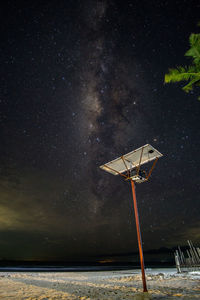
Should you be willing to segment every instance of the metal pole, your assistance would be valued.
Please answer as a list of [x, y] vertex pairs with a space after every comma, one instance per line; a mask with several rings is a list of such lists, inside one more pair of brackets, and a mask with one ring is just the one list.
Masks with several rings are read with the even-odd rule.
[[143, 251], [142, 246], [142, 242], [140, 229], [139, 218], [137, 205], [135, 189], [134, 181], [131, 178], [131, 183], [133, 199], [134, 207], [135, 217], [137, 233], [138, 244], [140, 259], [141, 269], [142, 273], [143, 289], [144, 292], [147, 292], [147, 288], [145, 275], [144, 264]]

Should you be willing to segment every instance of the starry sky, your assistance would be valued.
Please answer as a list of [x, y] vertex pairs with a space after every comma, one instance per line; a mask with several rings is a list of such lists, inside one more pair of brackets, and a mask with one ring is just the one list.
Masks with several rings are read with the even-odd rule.
[[148, 142], [165, 155], [158, 162], [149, 182], [136, 186], [144, 250], [158, 249], [162, 247], [173, 247], [186, 244], [186, 240], [191, 239], [196, 245], [200, 243], [199, 197], [200, 187], [199, 162], [199, 123], [200, 103], [197, 99], [199, 89], [187, 94], [181, 90], [182, 84], [164, 85], [164, 75], [169, 68], [191, 62], [183, 56], [189, 47], [188, 39], [191, 32], [199, 32], [197, 24], [200, 20], [200, 5], [198, 0], [150, 1], [141, 0], [129, 1], [106, 0], [98, 1], [94, 0], [56, 1], [7, 1], [1, 4], [1, 42], [0, 135], [1, 139], [0, 156], [0, 259], [31, 260], [66, 260], [107, 255], [132, 253], [137, 251], [137, 241], [130, 185], [117, 176], [113, 176], [99, 169], [99, 166]]

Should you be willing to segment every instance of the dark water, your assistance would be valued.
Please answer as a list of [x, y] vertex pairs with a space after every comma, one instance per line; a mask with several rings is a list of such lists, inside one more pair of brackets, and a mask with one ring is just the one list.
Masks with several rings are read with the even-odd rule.
[[[0, 271], [3, 272], [73, 272], [104, 271], [125, 270], [137, 269], [141, 269], [139, 265], [128, 264], [124, 265], [72, 265], [68, 266], [64, 265], [36, 265], [30, 264], [32, 265], [14, 265], [10, 264], [5, 266], [0, 266]], [[175, 266], [170, 265], [166, 265], [160, 264], [158, 265], [149, 265], [145, 267], [150, 268], [170, 268]]]
[[[84, 266], [59, 266], [6, 266], [4, 267], [0, 267], [0, 271], [3, 272], [78, 272], [98, 271], [103, 271], [122, 270], [126, 270], [134, 268], [131, 266]], [[135, 266], [134, 269], [136, 269]]]

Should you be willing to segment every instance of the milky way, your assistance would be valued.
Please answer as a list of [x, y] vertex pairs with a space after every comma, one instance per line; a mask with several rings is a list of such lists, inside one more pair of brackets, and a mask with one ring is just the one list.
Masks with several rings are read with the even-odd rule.
[[145, 249], [176, 246], [177, 243], [183, 244], [187, 238], [199, 242], [199, 202], [197, 196], [199, 192], [198, 150], [197, 128], [199, 121], [199, 103], [195, 102], [196, 94], [185, 95], [175, 86], [163, 86], [164, 73], [173, 65], [185, 63], [183, 55], [187, 49], [187, 38], [192, 31], [196, 30], [198, 15], [195, 1], [190, 7], [178, 0], [172, 4], [165, 2], [152, 4], [145, 1], [131, 1], [123, 4], [118, 1], [74, 1], [33, 4], [28, 8], [26, 3], [16, 5], [8, 3], [3, 9], [2, 28], [3, 28], [1, 57], [2, 63], [2, 88], [0, 92], [1, 114], [1, 124], [0, 221], [1, 239], [0, 258], [65, 260], [80, 257], [131, 253], [137, 250], [137, 245], [132, 203], [129, 185], [118, 177], [107, 174], [98, 168], [102, 164], [147, 143], [151, 144], [164, 154], [153, 174], [150, 182], [136, 187]]

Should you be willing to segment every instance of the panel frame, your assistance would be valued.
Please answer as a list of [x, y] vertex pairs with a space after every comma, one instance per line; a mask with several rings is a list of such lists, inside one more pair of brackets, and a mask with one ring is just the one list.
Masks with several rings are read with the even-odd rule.
[[[100, 166], [101, 169], [105, 171], [114, 175], [123, 175], [125, 172], [130, 173], [131, 170], [135, 169], [140, 168], [140, 166], [152, 161], [155, 160], [159, 160], [157, 159], [163, 156], [159, 151], [149, 144], [147, 144], [143, 146], [126, 154], [119, 157], [107, 163]], [[138, 153], [138, 157], [135, 162], [131, 161], [131, 157], [134, 153]], [[148, 151], [154, 151], [151, 153], [156, 153], [151, 157], [150, 158], [150, 153], [148, 158], [143, 158], [144, 152], [146, 157], [148, 155], [146, 154], [151, 152]], [[145, 153], [145, 149], [147, 149], [147, 153]], [[130, 165], [126, 164], [128, 162]], [[123, 168], [120, 166], [123, 165]], [[124, 175], [126, 178], [127, 176]]]

